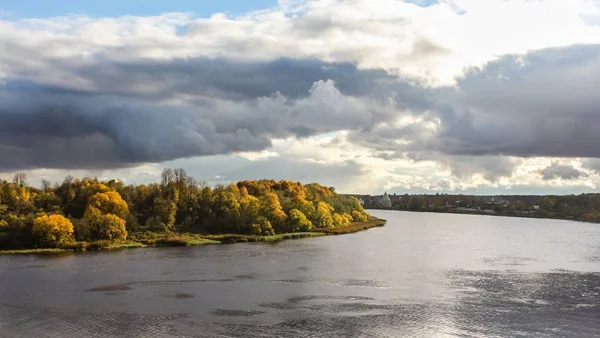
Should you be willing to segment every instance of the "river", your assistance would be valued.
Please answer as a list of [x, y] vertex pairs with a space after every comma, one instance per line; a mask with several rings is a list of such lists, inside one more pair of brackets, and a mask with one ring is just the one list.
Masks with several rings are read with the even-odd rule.
[[374, 215], [389, 220], [386, 226], [355, 234], [277, 242], [207, 246], [191, 248], [155, 248], [49, 256], [0, 256], [0, 337], [339, 337], [600, 337], [600, 225], [557, 220], [529, 219], [466, 215], [371, 211]]

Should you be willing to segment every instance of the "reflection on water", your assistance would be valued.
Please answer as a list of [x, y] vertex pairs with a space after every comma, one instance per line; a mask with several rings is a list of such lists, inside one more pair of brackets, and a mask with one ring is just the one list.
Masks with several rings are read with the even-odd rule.
[[0, 337], [102, 337], [113, 336], [141, 337], [156, 336], [205, 337], [435, 337], [600, 337], [600, 227], [592, 224], [557, 221], [379, 211], [374, 213], [389, 220], [387, 226], [358, 234], [281, 242], [275, 245], [256, 243], [190, 248], [142, 249], [105, 253], [91, 253], [51, 259], [44, 257], [0, 257]]

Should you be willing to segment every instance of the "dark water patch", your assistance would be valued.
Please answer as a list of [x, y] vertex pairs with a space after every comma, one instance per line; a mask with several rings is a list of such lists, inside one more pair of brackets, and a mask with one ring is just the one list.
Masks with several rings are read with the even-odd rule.
[[259, 277], [255, 274], [243, 274], [235, 276], [236, 279], [241, 280], [255, 280]]
[[558, 273], [577, 273], [571, 270], [559, 268], [555, 268], [557, 269], [552, 269], [551, 272]]
[[283, 310], [288, 310], [297, 309], [303, 307], [308, 308], [307, 302], [316, 301], [336, 302], [343, 301], [372, 301], [375, 299], [371, 297], [351, 296], [340, 296], [318, 295], [308, 295], [304, 296], [291, 297], [284, 302], [276, 302], [259, 304], [259, 306], [266, 308], [276, 309]]
[[211, 313], [216, 316], [237, 317], [251, 317], [257, 315], [266, 313], [263, 311], [254, 311], [236, 310], [232, 310], [218, 309], [211, 312]]
[[91, 288], [86, 290], [88, 292], [108, 292], [106, 293], [114, 292], [118, 292], [134, 290], [132, 288], [125, 284], [115, 284], [113, 285], [108, 285], [96, 287]]
[[530, 263], [539, 261], [536, 259], [527, 257], [523, 257], [504, 255], [492, 258], [485, 258], [481, 260], [488, 265], [495, 266], [499, 265], [506, 266], [524, 266]]
[[177, 292], [172, 294], [166, 295], [166, 297], [176, 299], [190, 299], [195, 297], [195, 295], [189, 293], [185, 293]]
[[316, 300], [375, 300], [371, 297], [351, 296], [339, 296], [317, 295], [308, 295], [306, 296], [302, 296], [292, 297], [287, 300], [288, 303], [296, 304], [297, 303]]
[[384, 285], [376, 281], [370, 280], [348, 279], [350, 280], [342, 280], [338, 282], [341, 284], [347, 286], [359, 286], [370, 287], [374, 287], [378, 288], [385, 287]]
[[113, 291], [109, 292], [105, 292], [104, 295], [111, 296], [121, 296], [125, 294], [125, 292], [121, 291]]
[[164, 280], [144, 281], [132, 282], [126, 284], [130, 285], [160, 285], [183, 284], [206, 283], [230, 282], [236, 281], [236, 279], [226, 278], [222, 279], [199, 279], [177, 280]]

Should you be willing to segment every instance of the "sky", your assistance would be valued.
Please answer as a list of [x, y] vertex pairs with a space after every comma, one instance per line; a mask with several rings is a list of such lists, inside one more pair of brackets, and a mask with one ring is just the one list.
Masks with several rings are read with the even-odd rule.
[[287, 179], [336, 187], [337, 192], [373, 194], [389, 193], [558, 194], [598, 192], [600, 185], [600, 94], [600, 1], [590, 0], [400, 0], [160, 1], [0, 1], [0, 178], [10, 179], [15, 172], [26, 172], [33, 185], [43, 178], [60, 182], [65, 175], [119, 178], [130, 184], [157, 182], [164, 168], [183, 168], [194, 177], [211, 185], [247, 179]]

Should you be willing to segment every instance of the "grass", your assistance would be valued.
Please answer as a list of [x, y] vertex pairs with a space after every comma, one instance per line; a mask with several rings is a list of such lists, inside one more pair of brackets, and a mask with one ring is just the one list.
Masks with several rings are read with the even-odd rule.
[[36, 249], [26, 249], [4, 250], [0, 250], [0, 255], [4, 254], [7, 255], [20, 255], [41, 254], [51, 254], [66, 253], [74, 251], [69, 249], [51, 248], [38, 248]]
[[323, 236], [327, 234], [316, 232], [302, 232], [300, 233], [293, 233], [279, 234], [271, 236], [242, 235], [238, 234], [230, 234], [208, 235], [204, 237], [216, 241], [221, 244], [225, 244], [243, 242], [271, 242], [284, 240], [289, 239], [298, 239], [305, 238]]
[[123, 249], [142, 248], [146, 246], [141, 243], [135, 242], [118, 242], [114, 243], [111, 243], [111, 246], [110, 244], [109, 249]]
[[188, 233], [155, 233], [157, 232], [144, 231], [144, 232], [131, 233], [130, 240], [133, 242], [145, 246], [193, 246], [213, 244], [219, 244], [219, 242], [198, 234]]
[[369, 220], [364, 222], [355, 222], [343, 227], [335, 228], [318, 228], [314, 229], [314, 231], [330, 235], [336, 235], [353, 233], [366, 230], [371, 228], [384, 226], [386, 222], [385, 220], [373, 217]]
[[237, 234], [221, 234], [205, 235], [193, 233], [168, 233], [145, 231], [131, 233], [127, 241], [113, 242], [105, 240], [90, 242], [77, 242], [66, 245], [61, 248], [34, 249], [0, 250], [0, 254], [53, 254], [77, 251], [100, 250], [109, 250], [139, 248], [148, 247], [185, 247], [216, 244], [224, 244], [244, 242], [273, 242], [285, 240], [306, 238], [353, 233], [384, 225], [387, 221], [373, 217], [369, 221], [352, 223], [346, 226], [338, 228], [316, 228], [311, 232], [289, 233], [266, 236], [247, 235]]

